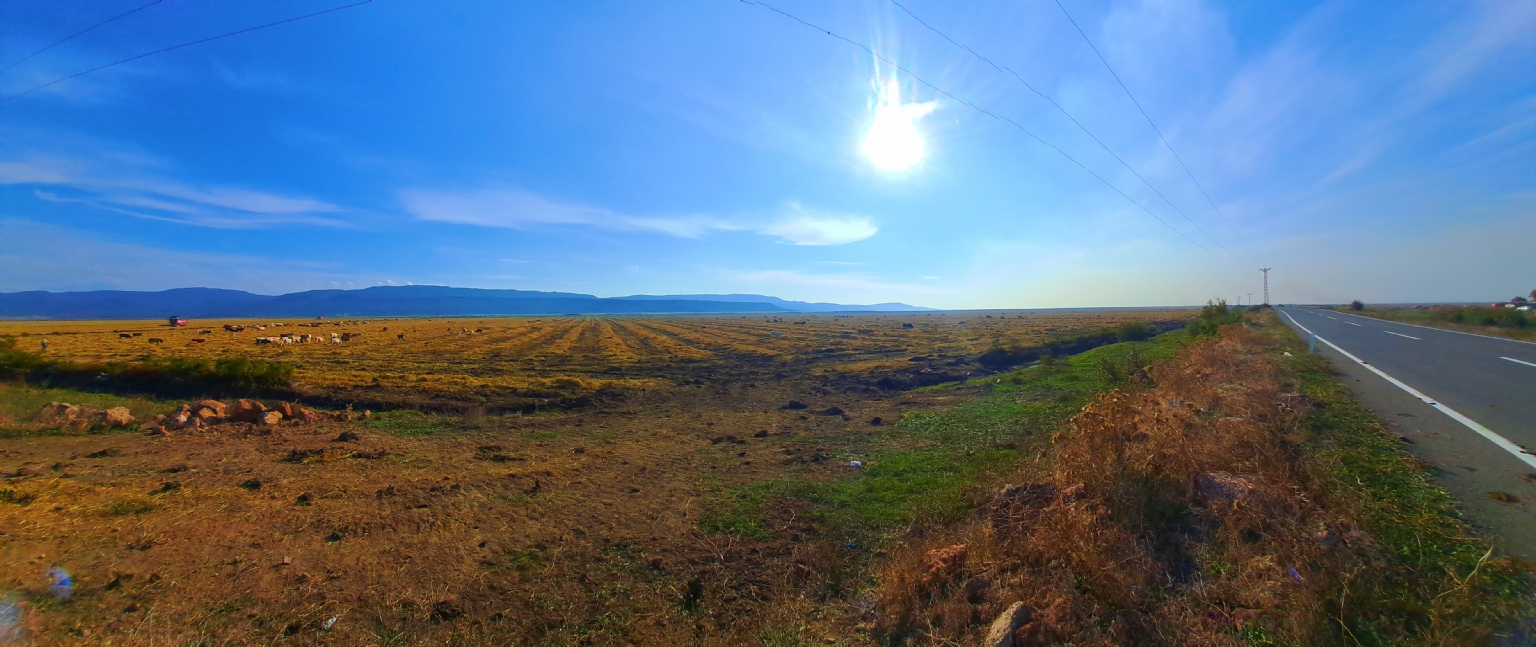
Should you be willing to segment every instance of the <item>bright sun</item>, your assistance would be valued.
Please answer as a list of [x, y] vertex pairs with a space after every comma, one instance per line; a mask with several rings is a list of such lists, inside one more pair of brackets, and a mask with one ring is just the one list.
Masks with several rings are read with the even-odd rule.
[[898, 84], [894, 80], [886, 83], [874, 121], [865, 136], [862, 147], [863, 154], [878, 168], [888, 171], [902, 171], [916, 165], [925, 155], [925, 143], [915, 124], [916, 120], [933, 110], [933, 103], [913, 104], [901, 104]]

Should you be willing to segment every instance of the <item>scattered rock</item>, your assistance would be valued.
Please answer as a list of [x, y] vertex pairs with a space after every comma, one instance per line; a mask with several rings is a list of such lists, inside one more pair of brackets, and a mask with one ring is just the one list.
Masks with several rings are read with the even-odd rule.
[[361, 440], [359, 435], [351, 431], [342, 431], [332, 442], [357, 442]]
[[293, 413], [293, 418], [297, 423], [306, 424], [316, 423], [321, 421], [325, 418], [317, 413], [309, 409], [302, 407], [295, 407]]
[[983, 644], [987, 647], [1013, 647], [1015, 643], [1015, 635], [1019, 628], [1029, 620], [1032, 615], [1032, 610], [1022, 602], [1015, 602], [1002, 612], [991, 625], [986, 638]]
[[271, 426], [277, 424], [283, 420], [283, 415], [277, 411], [266, 411], [258, 416], [257, 420], [258, 424]]
[[1490, 492], [1487, 495], [1490, 500], [1503, 503], [1518, 503], [1522, 500], [1517, 496], [1506, 492], [1498, 491]]
[[819, 415], [828, 416], [840, 416], [844, 414], [844, 412], [840, 407], [833, 406], [818, 412]]
[[769, 436], [768, 430], [761, 430], [753, 434], [753, 438], [765, 438]]
[[264, 485], [259, 478], [251, 478], [240, 483], [239, 486], [245, 489], [253, 491], [258, 490]]
[[781, 408], [788, 410], [803, 410], [808, 408], [808, 405], [798, 401], [791, 400]]
[[80, 408], [65, 402], [50, 402], [42, 408], [38, 415], [39, 421], [57, 421], [62, 422], [75, 420], [80, 417], [81, 412]]
[[228, 406], [222, 402], [217, 400], [208, 399], [197, 402], [195, 407], [199, 409], [209, 409], [217, 417], [221, 418], [227, 415], [228, 411]]
[[295, 505], [307, 506], [311, 505], [312, 499], [311, 495], [308, 493], [302, 493], [295, 499]]
[[118, 456], [120, 452], [117, 448], [112, 448], [108, 447], [85, 455], [84, 457], [90, 459], [113, 457]]
[[110, 427], [125, 427], [133, 423], [134, 418], [126, 407], [114, 407], [106, 410], [101, 413], [101, 424]]
[[273, 409], [273, 410], [281, 414], [283, 419], [291, 419], [294, 417], [295, 409], [293, 404], [283, 401], [279, 401]]
[[234, 420], [245, 422], [256, 422], [261, 415], [266, 412], [267, 409], [264, 404], [254, 400], [246, 399], [239, 399], [236, 404], [233, 412], [231, 416]]
[[325, 540], [326, 543], [335, 543], [341, 541], [342, 537], [341, 533], [338, 531], [334, 531], [326, 537]]
[[872, 418], [868, 423], [872, 426], [879, 426], [883, 425], [883, 419], [878, 416]]

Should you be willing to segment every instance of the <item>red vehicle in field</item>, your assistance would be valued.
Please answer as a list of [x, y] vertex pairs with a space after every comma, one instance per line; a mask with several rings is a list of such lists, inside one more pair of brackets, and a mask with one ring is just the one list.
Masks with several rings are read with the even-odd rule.
[[183, 318], [174, 316], [168, 318], [168, 325], [174, 327], [187, 325], [187, 320]]

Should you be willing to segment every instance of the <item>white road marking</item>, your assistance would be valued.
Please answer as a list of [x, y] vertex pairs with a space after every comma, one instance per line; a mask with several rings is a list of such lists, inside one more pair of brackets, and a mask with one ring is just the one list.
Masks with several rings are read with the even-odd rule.
[[1529, 362], [1517, 359], [1502, 356], [1499, 358], [1520, 364], [1529, 366], [1536, 367], [1536, 363]]
[[1337, 321], [1337, 319], [1331, 316], [1326, 316], [1325, 314], [1326, 318]]
[[1354, 325], [1361, 328], [1361, 324], [1346, 321], [1342, 323], [1345, 323], [1350, 325]]
[[1295, 325], [1325, 344], [1425, 403], [1438, 410], [1482, 436], [1530, 466], [1536, 469], [1536, 455], [1447, 406], [1428, 397], [1411, 387], [1314, 333], [1303, 326], [1287, 313], [1285, 313]]
[[1393, 335], [1410, 339], [1417, 340], [1421, 340], [1420, 338], [1402, 334], [1389, 331], [1381, 331], [1387, 334]]

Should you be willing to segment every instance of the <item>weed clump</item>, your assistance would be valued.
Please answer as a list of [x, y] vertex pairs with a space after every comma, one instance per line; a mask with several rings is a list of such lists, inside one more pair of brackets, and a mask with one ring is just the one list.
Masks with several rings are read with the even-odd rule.
[[1215, 336], [1221, 327], [1227, 325], [1241, 325], [1244, 321], [1241, 309], [1229, 307], [1225, 299], [1218, 299], [1209, 302], [1204, 306], [1194, 322], [1190, 323], [1187, 328], [1190, 336], [1203, 337]]
[[[1023, 644], [1164, 645], [1307, 645], [1477, 644], [1515, 617], [1528, 585], [1510, 561], [1493, 558], [1456, 518], [1446, 494], [1432, 488], [1363, 411], [1344, 419], [1329, 417], [1357, 408], [1309, 355], [1283, 359], [1269, 329], [1226, 328], [1191, 345], [1178, 360], [1157, 366], [1158, 384], [1148, 389], [1111, 391], [1090, 404], [1053, 438], [1048, 457], [1029, 465], [974, 518], [957, 528], [918, 536], [894, 553], [879, 579], [877, 631], [894, 644], [962, 644], [1016, 601], [1025, 604], [1028, 617], [1015, 635]], [[927, 566], [936, 550], [967, 545], [964, 561], [938, 581]], [[1201, 321], [1220, 321], [1226, 304], [1213, 304]], [[1310, 398], [1329, 405], [1315, 411]]]

